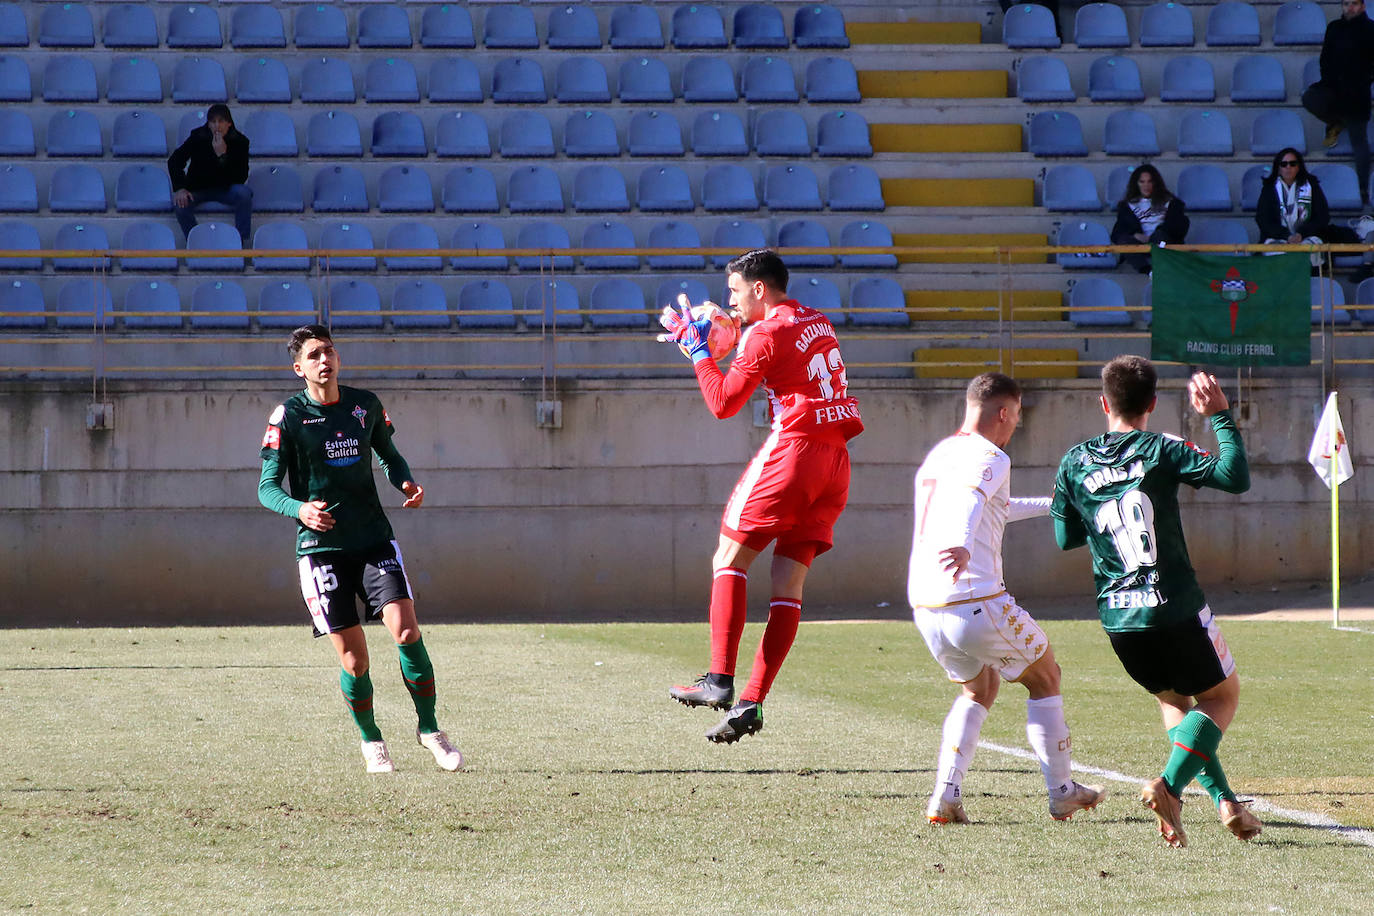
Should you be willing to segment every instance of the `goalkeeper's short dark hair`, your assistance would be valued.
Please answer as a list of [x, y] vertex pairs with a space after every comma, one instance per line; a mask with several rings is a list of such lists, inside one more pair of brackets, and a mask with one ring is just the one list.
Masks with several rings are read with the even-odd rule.
[[332, 335], [327, 327], [317, 324], [310, 324], [298, 328], [291, 333], [288, 343], [288, 351], [294, 363], [298, 357], [307, 341], [315, 339], [332, 342]]
[[789, 277], [788, 269], [778, 254], [770, 249], [761, 248], [748, 251], [731, 260], [727, 266], [727, 273], [739, 273], [747, 283], [761, 281], [767, 286], [782, 294], [787, 292]]
[[982, 406], [1001, 400], [1019, 400], [1022, 396], [1021, 386], [1011, 377], [999, 372], [987, 372], [977, 376], [971, 380], [966, 389], [966, 401]]
[[1157, 374], [1151, 362], [1144, 357], [1133, 355], [1121, 355], [1108, 362], [1101, 371], [1102, 391], [1108, 407], [1114, 415], [1125, 418], [1136, 418], [1146, 414], [1156, 396]]

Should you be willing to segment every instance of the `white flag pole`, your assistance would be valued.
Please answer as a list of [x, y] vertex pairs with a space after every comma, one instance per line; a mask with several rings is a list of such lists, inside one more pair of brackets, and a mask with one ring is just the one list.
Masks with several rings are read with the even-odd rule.
[[1334, 434], [1328, 446], [1330, 454], [1331, 493], [1332, 597], [1333, 628], [1339, 628], [1340, 580], [1339, 541], [1340, 536], [1339, 521], [1339, 503], [1338, 499], [1339, 481], [1337, 462], [1337, 451]]

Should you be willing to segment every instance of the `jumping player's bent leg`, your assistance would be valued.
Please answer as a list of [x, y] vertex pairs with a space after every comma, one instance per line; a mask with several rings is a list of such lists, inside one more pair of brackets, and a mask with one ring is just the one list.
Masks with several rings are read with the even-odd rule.
[[713, 561], [713, 580], [709, 610], [711, 662], [707, 672], [690, 685], [677, 685], [670, 687], [670, 697], [688, 706], [705, 706], [718, 709], [729, 709], [734, 699], [734, 677], [739, 646], [746, 620], [747, 572], [759, 551], [729, 538], [722, 534]]

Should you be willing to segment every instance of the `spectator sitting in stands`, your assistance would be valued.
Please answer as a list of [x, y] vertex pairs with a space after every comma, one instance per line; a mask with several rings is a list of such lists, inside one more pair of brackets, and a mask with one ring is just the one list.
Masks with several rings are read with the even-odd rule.
[[[1111, 242], [1118, 245], [1147, 244], [1153, 246], [1165, 244], [1178, 244], [1184, 241], [1190, 224], [1183, 201], [1170, 192], [1158, 170], [1153, 165], [1145, 164], [1135, 168], [1128, 180], [1124, 197], [1116, 206], [1116, 220], [1111, 233]], [[1121, 256], [1123, 263], [1133, 266], [1142, 274], [1151, 271], [1151, 253], [1134, 253]]]
[[[1360, 239], [1353, 229], [1331, 225], [1328, 204], [1318, 180], [1307, 171], [1301, 154], [1292, 147], [1281, 150], [1275, 157], [1270, 172], [1261, 185], [1256, 211], [1256, 220], [1264, 244], [1324, 244], [1358, 243]], [[1312, 254], [1313, 267], [1320, 265], [1322, 255]]]
[[249, 170], [249, 139], [235, 128], [229, 108], [223, 104], [213, 104], [207, 111], [206, 124], [192, 130], [184, 142], [172, 153], [167, 162], [173, 190], [172, 203], [177, 220], [186, 236], [196, 224], [195, 209], [206, 202], [222, 203], [232, 208], [235, 215], [235, 225], [246, 248], [251, 242], [252, 191], [245, 184]]
[[1327, 25], [1319, 60], [1320, 79], [1303, 93], [1302, 105], [1326, 125], [1323, 143], [1328, 148], [1334, 146], [1343, 130], [1349, 134], [1363, 206], [1369, 207], [1370, 151], [1367, 132], [1371, 111], [1370, 85], [1374, 78], [1374, 24], [1367, 16], [1364, 0], [1341, 0], [1342, 14]]

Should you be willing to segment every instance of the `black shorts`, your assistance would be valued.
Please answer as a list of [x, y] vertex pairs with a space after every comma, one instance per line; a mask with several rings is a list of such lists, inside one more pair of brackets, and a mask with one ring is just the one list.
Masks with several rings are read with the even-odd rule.
[[[302, 593], [311, 617], [315, 637], [359, 625], [364, 620], [380, 619], [382, 607], [401, 599], [413, 598], [397, 542], [393, 540], [372, 550], [360, 552], [333, 552], [303, 555], [297, 559]], [[359, 597], [364, 603], [364, 614], [360, 620], [356, 601]]]
[[1108, 633], [1111, 645], [1130, 677], [1152, 694], [1170, 690], [1186, 696], [1195, 696], [1220, 684], [1236, 670], [1235, 661], [1209, 609], [1205, 606], [1195, 618], [1177, 624], [1143, 630]]

